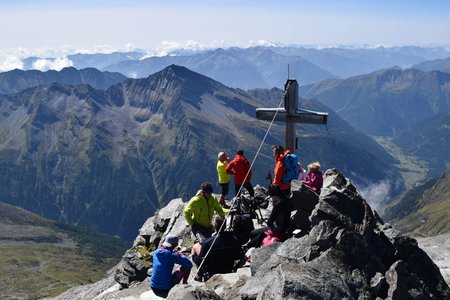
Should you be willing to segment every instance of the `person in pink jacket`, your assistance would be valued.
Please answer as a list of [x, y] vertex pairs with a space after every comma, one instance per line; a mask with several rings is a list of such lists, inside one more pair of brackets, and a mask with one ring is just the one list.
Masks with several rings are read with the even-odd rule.
[[320, 164], [317, 162], [313, 162], [308, 165], [308, 175], [306, 179], [301, 181], [301, 183], [307, 186], [312, 189], [312, 190], [318, 194], [320, 194], [321, 189], [323, 185], [323, 178], [322, 174], [320, 170]]

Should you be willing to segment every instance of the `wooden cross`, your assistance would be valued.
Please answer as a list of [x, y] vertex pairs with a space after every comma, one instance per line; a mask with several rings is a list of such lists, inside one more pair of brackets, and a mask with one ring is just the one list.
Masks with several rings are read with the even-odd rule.
[[275, 121], [281, 121], [286, 123], [285, 140], [285, 147], [293, 152], [295, 151], [295, 123], [323, 124], [327, 124], [328, 113], [312, 111], [298, 108], [298, 84], [296, 80], [292, 79], [288, 79], [285, 85], [284, 108], [256, 108], [256, 118], [259, 120], [272, 120], [276, 112]]

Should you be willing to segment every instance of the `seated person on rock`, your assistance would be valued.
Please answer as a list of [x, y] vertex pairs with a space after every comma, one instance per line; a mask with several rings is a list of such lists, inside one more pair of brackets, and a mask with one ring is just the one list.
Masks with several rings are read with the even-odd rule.
[[319, 162], [313, 162], [308, 165], [308, 172], [307, 170], [308, 175], [306, 179], [301, 181], [301, 183], [307, 186], [311, 189], [318, 194], [320, 194], [321, 189], [323, 185], [323, 176], [320, 170], [320, 166]]
[[194, 197], [192, 197], [185, 207], [184, 210], [184, 216], [189, 225], [192, 227], [192, 231], [197, 240], [201, 242], [212, 235], [213, 229], [211, 222], [215, 212], [223, 216], [228, 210], [221, 206], [215, 196], [212, 195], [213, 191], [213, 187], [211, 183], [205, 182], [201, 184], [201, 188]]
[[[192, 266], [190, 259], [177, 251], [179, 238], [175, 235], [170, 234], [166, 236], [165, 240], [159, 249], [155, 250], [153, 254], [153, 268], [150, 280], [150, 286], [155, 294], [162, 297], [165, 297], [173, 286], [177, 284], [182, 280], [186, 285]], [[174, 272], [173, 271], [175, 263], [176, 264], [180, 265], [180, 268]]]
[[233, 233], [225, 230], [225, 219], [221, 216], [216, 216], [214, 220], [214, 227], [218, 235], [208, 238], [201, 243], [196, 243], [193, 247], [191, 252], [193, 260], [199, 268], [203, 261], [202, 270], [207, 272], [209, 276], [216, 274], [230, 273], [233, 271], [235, 260], [241, 259], [242, 253], [240, 243]]

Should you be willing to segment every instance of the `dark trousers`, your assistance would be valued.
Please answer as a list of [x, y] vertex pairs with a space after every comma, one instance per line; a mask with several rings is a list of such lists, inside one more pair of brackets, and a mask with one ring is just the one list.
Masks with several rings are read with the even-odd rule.
[[236, 184], [235, 182], [235, 190], [236, 196], [240, 196], [238, 194], [241, 187], [242, 186], [247, 190], [251, 197], [254, 197], [254, 190], [252, 185], [251, 182], [246, 182], [248, 183], [240, 184]]
[[[187, 268], [180, 266], [172, 275], [172, 282], [173, 282], [172, 286], [173, 286], [179, 283], [187, 284], [187, 281], [189, 277], [191, 269], [187, 269]], [[155, 295], [156, 295], [162, 298], [166, 298], [167, 297], [170, 290], [171, 289], [160, 289], [152, 287], [151, 287]]]
[[[279, 194], [280, 200], [273, 204], [273, 208], [268, 220], [267, 225], [275, 232], [277, 232], [283, 235], [285, 234], [289, 226], [290, 219], [290, 215], [292, 208], [292, 206], [289, 200], [290, 189], [285, 190], [280, 190]], [[276, 222], [276, 227], [274, 226], [274, 222]]]
[[212, 226], [208, 228], [202, 227], [201, 225], [197, 224], [193, 224], [192, 227], [192, 232], [194, 235], [197, 241], [201, 243], [203, 241], [207, 238], [212, 236], [212, 234], [214, 231]]

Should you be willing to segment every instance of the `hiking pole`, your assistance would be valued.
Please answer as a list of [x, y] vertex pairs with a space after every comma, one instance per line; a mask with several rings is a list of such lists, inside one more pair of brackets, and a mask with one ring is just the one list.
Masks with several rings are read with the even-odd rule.
[[269, 169], [268, 172], [266, 176], [266, 179], [269, 180], [269, 184], [272, 184], [273, 178], [272, 179], [272, 175]]

